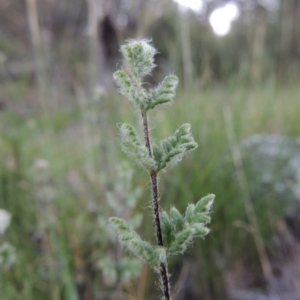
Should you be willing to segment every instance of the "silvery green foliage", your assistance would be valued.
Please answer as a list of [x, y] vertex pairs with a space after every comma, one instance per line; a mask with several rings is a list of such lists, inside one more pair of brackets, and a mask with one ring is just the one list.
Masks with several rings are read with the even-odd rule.
[[171, 208], [169, 213], [159, 208], [159, 194], [157, 180], [157, 176], [160, 171], [179, 162], [190, 151], [198, 147], [191, 133], [191, 124], [184, 124], [178, 128], [172, 136], [164, 139], [159, 143], [151, 143], [149, 134], [147, 112], [156, 107], [173, 103], [176, 88], [178, 84], [178, 78], [174, 75], [167, 76], [156, 88], [148, 90], [143, 87], [144, 76], [150, 74], [154, 67], [154, 56], [157, 52], [148, 40], [129, 40], [121, 49], [123, 57], [123, 68], [114, 73], [114, 79], [119, 88], [120, 93], [128, 99], [141, 114], [144, 133], [144, 139], [140, 139], [135, 129], [129, 124], [119, 124], [119, 132], [121, 148], [131, 159], [148, 172], [151, 178], [152, 199], [156, 238], [158, 246], [153, 246], [148, 242], [143, 240], [139, 234], [135, 232], [130, 223], [118, 217], [113, 217], [108, 220], [117, 229], [120, 242], [132, 254], [146, 262], [156, 271], [160, 273], [162, 290], [165, 300], [170, 300], [171, 298], [167, 260], [169, 256], [184, 252], [191, 243], [195, 237], [204, 237], [209, 231], [207, 225], [210, 221], [210, 212], [214, 199], [213, 193], [205, 197], [194, 204], [189, 204], [183, 216], [175, 207]]
[[123, 63], [124, 69], [116, 71], [113, 76], [116, 83], [120, 89], [120, 93], [135, 105], [135, 107], [145, 112], [153, 108], [158, 105], [172, 103], [175, 95], [175, 91], [178, 84], [178, 79], [176, 76], [172, 75], [167, 76], [157, 88], [147, 91], [143, 86], [143, 77], [151, 73], [152, 69], [155, 67], [154, 63], [154, 56], [156, 53], [156, 49], [146, 40], [138, 40], [134, 41], [130, 41], [125, 45], [120, 48], [123, 55]]
[[141, 261], [138, 259], [133, 258], [129, 258], [123, 257], [120, 261], [118, 265], [118, 268], [116, 268], [116, 264], [114, 260], [110, 259], [102, 259], [98, 262], [98, 266], [102, 271], [105, 277], [106, 282], [110, 285], [114, 285], [117, 281], [118, 280], [118, 276], [117, 272], [119, 272], [121, 283], [126, 283], [133, 279], [133, 278], [137, 278], [140, 275], [141, 271]]
[[4, 271], [9, 269], [14, 263], [16, 258], [15, 252], [15, 248], [10, 244], [6, 242], [1, 245], [0, 246], [0, 271]]
[[[15, 261], [16, 257], [15, 253], [15, 249], [10, 243], [6, 242], [0, 244], [0, 271], [4, 271], [10, 268], [11, 266]], [[11, 218], [11, 214], [7, 211], [4, 209], [0, 209], [0, 237], [5, 233], [6, 229], [10, 226]]]
[[177, 77], [173, 75], [168, 75], [158, 87], [150, 91], [148, 95], [148, 100], [147, 109], [153, 109], [155, 106], [163, 104], [169, 104], [173, 103], [173, 99], [175, 96], [175, 90], [178, 84], [178, 79]]
[[203, 237], [209, 233], [209, 228], [208, 230], [207, 225], [211, 220], [210, 216], [210, 212], [215, 196], [216, 195], [211, 194], [201, 199], [195, 204], [189, 204], [184, 215], [183, 215], [174, 207], [172, 207], [169, 214], [164, 211], [161, 215], [162, 229], [164, 241], [164, 244], [167, 249], [167, 255], [174, 255], [178, 253], [184, 253], [187, 248], [195, 237]]
[[124, 58], [125, 67], [127, 68], [127, 71], [131, 73], [131, 75], [137, 78], [141, 78], [151, 73], [152, 70], [155, 66], [154, 61], [154, 57], [157, 52], [155, 48], [146, 40], [129, 40], [126, 44], [121, 47], [121, 51]]
[[34, 184], [33, 189], [33, 194], [34, 198], [42, 204], [43, 209], [45, 205], [49, 204], [55, 200], [56, 194], [56, 190], [53, 184], [53, 179], [50, 174], [50, 164], [47, 160], [43, 159], [37, 159], [34, 163], [30, 171], [30, 175], [32, 178]]
[[146, 262], [150, 264], [150, 266], [157, 271], [161, 262], [165, 262], [167, 257], [173, 255], [180, 253], [184, 253], [195, 237], [203, 237], [210, 232], [206, 225], [211, 222], [210, 213], [214, 201], [215, 195], [210, 194], [201, 199], [195, 204], [189, 204], [184, 215], [183, 215], [174, 207], [172, 207], [169, 214], [167, 212], [163, 211], [161, 215], [161, 220], [164, 243], [164, 247], [153, 247], [149, 242], [143, 241], [139, 235], [135, 231], [131, 229], [127, 222], [119, 218], [114, 217], [110, 218], [110, 222], [118, 229], [119, 238], [121, 243], [132, 253]]
[[[136, 41], [130, 41], [120, 49], [124, 58], [123, 62], [124, 66], [124, 70], [120, 70], [114, 73], [114, 79], [119, 87], [121, 93], [129, 100], [134, 103], [135, 107], [141, 111], [146, 112], [150, 109], [152, 109], [158, 105], [172, 103], [175, 96], [175, 92], [178, 82], [178, 78], [173, 75], [168, 75], [157, 88], [146, 91], [143, 87], [143, 77], [151, 72], [154, 66], [154, 56], [156, 52], [155, 48], [147, 40], [140, 40]], [[130, 124], [121, 124], [119, 127], [119, 132], [122, 150], [140, 166], [149, 171], [155, 171], [156, 173], [163, 169], [168, 165], [173, 165], [180, 161], [187, 152], [196, 148], [197, 144], [194, 140], [190, 130], [190, 124], [184, 124], [170, 137], [161, 141], [160, 145], [153, 145], [154, 156], [150, 158], [147, 148], [138, 136], [135, 129]]]
[[148, 263], [154, 270], [159, 271], [160, 263], [166, 261], [166, 251], [164, 247], [158, 247], [160, 246], [153, 247], [149, 242], [145, 241], [133, 230], [131, 228], [125, 220], [115, 217], [111, 217], [109, 222], [117, 228], [121, 244], [125, 246], [130, 252], [139, 258]]
[[[106, 192], [106, 201], [113, 214], [122, 217], [130, 217], [130, 221], [129, 223], [132, 228], [136, 229], [140, 227], [142, 220], [142, 214], [134, 212], [138, 202], [138, 200], [141, 195], [141, 188], [132, 188], [132, 182], [134, 173], [131, 167], [125, 162], [119, 164], [116, 170], [116, 179], [110, 191]], [[116, 257], [118, 253], [110, 257], [108, 256], [98, 261], [97, 265], [101, 270], [107, 285], [112, 286], [116, 284], [119, 279], [121, 284], [124, 284], [140, 275], [141, 269], [141, 261], [135, 258], [122, 257]], [[115, 231], [108, 225], [106, 216], [98, 216], [98, 223], [103, 233], [103, 239], [106, 239], [107, 244], [115, 243], [118, 238]]]
[[156, 167], [156, 162], [153, 158], [149, 157], [149, 154], [147, 149], [145, 145], [139, 139], [135, 130], [131, 125], [127, 124], [122, 124], [119, 128], [119, 132], [121, 140], [121, 147], [124, 152], [140, 166], [147, 170], [154, 170]]
[[185, 124], [175, 131], [174, 135], [161, 141], [160, 146], [154, 145], [153, 149], [153, 153], [156, 165], [155, 171], [158, 172], [163, 169], [169, 164], [174, 165], [180, 161], [187, 152], [187, 151], [195, 149], [198, 145], [194, 140], [191, 133], [191, 128], [190, 124]]
[[8, 211], [4, 209], [0, 209], [0, 235], [4, 233], [9, 226], [11, 221], [11, 215]]

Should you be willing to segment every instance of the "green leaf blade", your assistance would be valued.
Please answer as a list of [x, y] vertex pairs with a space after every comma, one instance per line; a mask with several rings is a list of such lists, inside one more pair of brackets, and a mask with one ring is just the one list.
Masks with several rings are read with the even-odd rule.
[[210, 212], [211, 209], [214, 202], [215, 196], [214, 194], [210, 194], [200, 199], [197, 203], [195, 207], [195, 213], [199, 213], [206, 212], [206, 213]]
[[164, 104], [164, 105], [173, 103], [173, 100], [176, 94], [176, 90], [178, 83], [178, 78], [174, 75], [170, 75], [165, 77], [165, 78], [162, 82], [157, 88], [150, 91], [149, 95], [151, 100], [148, 105], [146, 109], [152, 109], [158, 105], [160, 105]]
[[130, 158], [140, 166], [148, 171], [152, 170], [156, 168], [156, 163], [154, 159], [150, 157], [147, 149], [145, 145], [141, 143], [134, 128], [130, 125], [125, 123], [119, 126], [119, 132], [121, 147], [122, 151], [126, 153]]
[[202, 213], [197, 213], [199, 214], [194, 214], [194, 215], [190, 220], [190, 224], [198, 223], [207, 224], [211, 222], [211, 217], [206, 214]]
[[210, 229], [206, 227], [202, 224], [196, 223], [198, 224], [194, 224], [193, 227], [194, 231], [194, 235], [198, 237], [203, 237], [207, 235], [210, 231]]
[[126, 44], [121, 47], [121, 51], [124, 59], [125, 64], [130, 73], [131, 73], [137, 78], [141, 78], [151, 73], [152, 70], [155, 66], [154, 61], [154, 57], [157, 51], [151, 44], [149, 40], [128, 40]]
[[186, 228], [177, 235], [172, 245], [168, 250], [168, 254], [170, 255], [174, 255], [180, 253], [184, 253], [189, 245], [192, 241], [194, 233], [193, 229], [191, 228]]
[[185, 226], [184, 218], [183, 217], [179, 211], [174, 207], [172, 207], [170, 211], [171, 221], [174, 227], [176, 232], [182, 231]]
[[195, 206], [194, 204], [189, 204], [187, 207], [185, 214], [185, 219], [188, 223], [192, 223], [191, 222], [194, 216], [194, 212]]
[[152, 246], [149, 242], [145, 241], [133, 230], [130, 227], [126, 221], [122, 219], [114, 217], [109, 218], [109, 222], [117, 228], [119, 239], [122, 245], [126, 247], [128, 251], [135, 255], [135, 256], [148, 263], [154, 270], [158, 270], [160, 266], [161, 260], [163, 259], [163, 255], [162, 250], [158, 250]]
[[163, 155], [161, 162], [157, 164], [157, 172], [164, 168], [169, 164], [174, 165], [182, 160], [183, 156], [189, 151], [194, 150], [198, 146], [193, 137], [191, 133], [191, 128], [190, 124], [184, 124], [177, 129], [173, 135], [161, 141], [160, 146], [161, 151]]
[[164, 246], [169, 247], [173, 241], [174, 239], [173, 232], [174, 230], [173, 225], [168, 215], [164, 210], [161, 215], [161, 222], [163, 238]]

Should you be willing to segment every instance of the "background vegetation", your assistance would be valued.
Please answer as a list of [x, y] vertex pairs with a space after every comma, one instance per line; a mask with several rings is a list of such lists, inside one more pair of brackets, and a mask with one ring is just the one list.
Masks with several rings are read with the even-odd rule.
[[[203, 1], [202, 13], [179, 10], [177, 4], [171, 1], [118, 1], [70, 0], [34, 1], [1, 0], [0, 8], [0, 207], [12, 213], [11, 227], [0, 238], [0, 242], [9, 241], [15, 248], [16, 261], [11, 268], [0, 273], [0, 299], [61, 299], [70, 300], [85, 299], [157, 299], [153, 273], [145, 267], [135, 267], [125, 281], [113, 280], [110, 273], [103, 270], [103, 259], [119, 257], [119, 250], [108, 239], [109, 234], [102, 222], [114, 213], [108, 202], [111, 196], [119, 202], [137, 187], [148, 188], [148, 176], [136, 169], [131, 184], [120, 184], [122, 188], [116, 188], [116, 180], [121, 181], [118, 169], [125, 157], [119, 149], [116, 124], [120, 122], [135, 123], [129, 102], [117, 95], [111, 73], [117, 69], [119, 58], [119, 47], [126, 38], [151, 37], [158, 50], [156, 76], [148, 82], [151, 87], [171, 72], [180, 78], [180, 87], [173, 106], [151, 120], [153, 135], [162, 138], [169, 136], [181, 123], [190, 122], [199, 148], [191, 154], [175, 169], [160, 177], [161, 195], [166, 209], [174, 203], [182, 210], [192, 198], [196, 202], [203, 194], [216, 193], [211, 226], [212, 231], [205, 241], [197, 241], [184, 259], [170, 261], [173, 266], [172, 284], [180, 289], [177, 299], [249, 299], [246, 292], [237, 296], [231, 292], [241, 288], [245, 291], [260, 290], [266, 293], [282, 286], [282, 277], [299, 288], [299, 277], [294, 276], [295, 253], [299, 246], [291, 237], [283, 218], [288, 204], [284, 197], [275, 202], [277, 192], [270, 188], [262, 194], [255, 194], [251, 189], [252, 180], [249, 162], [245, 161], [241, 169], [237, 147], [244, 139], [257, 133], [282, 135], [293, 138], [299, 138], [300, 86], [299, 16], [300, 6], [298, 0], [272, 1], [234, 1], [239, 8], [240, 14], [228, 35], [219, 37], [214, 34], [208, 20], [212, 11], [228, 2], [219, 0]], [[141, 235], [153, 240], [151, 215], [145, 215], [139, 230]], [[150, 200], [145, 191], [128, 214], [137, 215], [148, 205]], [[289, 278], [283, 270], [288, 270]]]

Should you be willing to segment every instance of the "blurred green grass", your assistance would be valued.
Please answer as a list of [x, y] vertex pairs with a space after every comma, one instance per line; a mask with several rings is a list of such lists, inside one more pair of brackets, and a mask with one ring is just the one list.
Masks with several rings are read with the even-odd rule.
[[[96, 101], [86, 102], [81, 106], [78, 98], [65, 107], [55, 107], [46, 112], [36, 107], [29, 109], [26, 103], [19, 103], [24, 93], [24, 85], [8, 86], [13, 104], [0, 112], [0, 206], [12, 213], [12, 225], [3, 237], [16, 247], [17, 259], [15, 265], [1, 276], [2, 284], [1, 299], [46, 299], [83, 299], [89, 293], [96, 299], [105, 299], [100, 271], [96, 267], [96, 262], [105, 255], [104, 246], [101, 242], [101, 232], [97, 224], [97, 216], [108, 211], [104, 196], [114, 179], [114, 166], [126, 157], [119, 149], [116, 123], [136, 123], [136, 113], [131, 111], [131, 104], [117, 94], [107, 94]], [[200, 147], [176, 166], [160, 176], [161, 205], [167, 210], [173, 203], [179, 209], [209, 193], [216, 193], [216, 199], [211, 227], [212, 231], [205, 241], [196, 242], [183, 261], [171, 261], [175, 267], [193, 259], [196, 272], [194, 277], [200, 292], [205, 291], [207, 298], [222, 299], [226, 272], [237, 262], [250, 262], [256, 270], [261, 269], [251, 234], [238, 225], [247, 223], [246, 214], [235, 179], [225, 128], [222, 111], [224, 104], [232, 109], [234, 131], [239, 141], [255, 133], [274, 133], [294, 137], [299, 137], [300, 86], [278, 86], [270, 81], [263, 86], [256, 87], [228, 86], [217, 86], [203, 90], [192, 88], [188, 91], [179, 90], [174, 104], [152, 117], [150, 111], [150, 126], [155, 140], [171, 135], [183, 123], [191, 123], [193, 134]], [[49, 185], [56, 191], [55, 199], [46, 204], [35, 196], [34, 163], [41, 158], [49, 163]], [[275, 229], [269, 217], [280, 218], [281, 212], [272, 207], [272, 202], [258, 199], [255, 203], [257, 218], [268, 249], [268, 243]], [[152, 224], [150, 211], [145, 211], [146, 217], [143, 235], [152, 240]], [[148, 179], [144, 171], [136, 169], [135, 183], [143, 188], [147, 187]], [[139, 204], [139, 210], [143, 211], [150, 205], [147, 192]], [[43, 213], [53, 216], [53, 221], [41, 227]], [[145, 295], [149, 295], [153, 283], [148, 279]], [[178, 277], [178, 272], [174, 272], [173, 281]]]

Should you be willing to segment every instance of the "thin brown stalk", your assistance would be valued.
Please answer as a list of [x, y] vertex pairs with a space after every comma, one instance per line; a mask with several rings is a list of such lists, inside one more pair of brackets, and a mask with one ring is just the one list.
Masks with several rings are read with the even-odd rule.
[[[154, 170], [150, 173], [151, 181], [152, 197], [153, 211], [155, 226], [155, 230], [157, 242], [159, 246], [163, 247], [163, 239], [161, 225], [160, 221], [159, 206], [159, 200], [158, 185], [157, 174]], [[160, 263], [160, 272], [163, 288], [164, 300], [171, 300], [170, 294], [170, 290], [169, 277], [168, 272], [167, 263]], [[143, 129], [144, 129], [145, 144], [148, 150], [149, 156], [152, 157], [152, 153], [149, 134], [148, 121], [146, 112], [142, 112]]]

